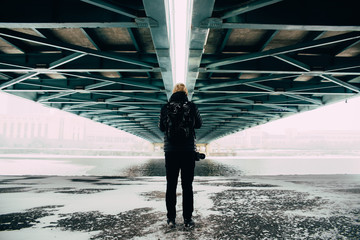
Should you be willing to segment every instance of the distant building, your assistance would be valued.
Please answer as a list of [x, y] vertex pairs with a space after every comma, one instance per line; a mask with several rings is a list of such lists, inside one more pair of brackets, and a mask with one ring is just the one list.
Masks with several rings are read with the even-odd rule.
[[123, 150], [126, 151], [144, 152], [153, 150], [151, 144], [144, 140], [130, 134], [96, 122], [70, 114], [61, 115], [57, 114], [43, 114], [39, 115], [0, 115], [0, 148], [71, 148], [94, 149], [113, 149], [119, 151]]
[[360, 131], [340, 130], [324, 130], [300, 132], [295, 129], [288, 129], [283, 133], [271, 134], [261, 130], [261, 128], [253, 128], [255, 129], [250, 129], [231, 135], [210, 143], [209, 149], [210, 153], [235, 155], [244, 150], [298, 150], [313, 151], [322, 150], [330, 152], [331, 151], [358, 151], [360, 144]]

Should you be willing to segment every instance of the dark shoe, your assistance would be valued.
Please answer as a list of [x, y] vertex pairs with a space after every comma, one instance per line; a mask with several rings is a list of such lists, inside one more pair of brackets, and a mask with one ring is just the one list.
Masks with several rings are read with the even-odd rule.
[[184, 226], [187, 227], [191, 228], [195, 226], [195, 224], [193, 220], [191, 219], [185, 219], [184, 222]]
[[168, 219], [167, 222], [169, 228], [175, 228], [176, 226], [175, 219]]

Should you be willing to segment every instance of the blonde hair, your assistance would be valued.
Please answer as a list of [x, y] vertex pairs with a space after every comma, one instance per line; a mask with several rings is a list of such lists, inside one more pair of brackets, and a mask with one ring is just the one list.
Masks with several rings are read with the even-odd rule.
[[186, 84], [180, 83], [178, 83], [174, 86], [173, 93], [180, 92], [185, 92], [186, 95], [188, 95], [188, 91], [185, 85]]

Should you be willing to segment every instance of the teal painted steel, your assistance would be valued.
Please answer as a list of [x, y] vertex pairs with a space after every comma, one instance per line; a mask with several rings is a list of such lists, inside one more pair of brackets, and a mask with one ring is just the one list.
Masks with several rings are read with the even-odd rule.
[[[199, 143], [207, 143], [223, 136], [287, 116], [310, 110], [344, 99], [357, 96], [359, 92], [360, 67], [357, 63], [360, 59], [360, 21], [355, 16], [355, 1], [289, 1], [224, 1], [216, 0], [210, 17], [194, 25], [193, 28], [201, 28], [209, 32], [202, 54], [191, 61], [200, 62], [198, 69], [194, 68], [192, 74], [196, 76], [193, 101], [198, 104], [200, 111], [205, 119], [203, 127], [197, 133]], [[191, 39], [197, 39], [196, 31], [192, 31]], [[194, 18], [198, 13], [194, 8]]]
[[[357, 2], [349, 0], [338, 1], [332, 0], [303, 1], [281, 0], [236, 1], [228, 0], [194, 0], [190, 33], [187, 81], [190, 97], [198, 106], [204, 121], [203, 127], [197, 131], [197, 142], [206, 143], [229, 134], [266, 123], [280, 118], [310, 110], [341, 100], [360, 95], [360, 20], [357, 16]], [[0, 11], [0, 90], [36, 101], [48, 106], [61, 109], [128, 132], [152, 142], [162, 142], [163, 135], [157, 127], [160, 109], [170, 96], [173, 85], [169, 38], [167, 21], [168, 11], [166, 2], [162, 0], [125, 0], [119, 1], [97, 0], [40, 0], [36, 1], [14, 0], [2, 4]]]

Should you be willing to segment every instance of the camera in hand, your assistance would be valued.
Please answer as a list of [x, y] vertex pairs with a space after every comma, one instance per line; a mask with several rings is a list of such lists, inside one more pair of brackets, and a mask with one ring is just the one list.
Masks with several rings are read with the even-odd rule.
[[195, 152], [195, 159], [196, 161], [200, 161], [201, 159], [205, 159], [206, 155], [202, 153], [198, 152]]

